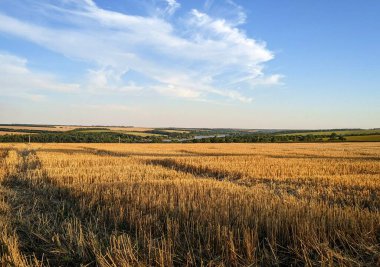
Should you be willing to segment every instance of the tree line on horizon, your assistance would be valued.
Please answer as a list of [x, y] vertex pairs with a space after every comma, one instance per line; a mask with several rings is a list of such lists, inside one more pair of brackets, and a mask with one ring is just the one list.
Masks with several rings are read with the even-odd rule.
[[170, 142], [179, 143], [267, 143], [290, 142], [305, 142], [344, 141], [346, 140], [344, 136], [333, 133], [327, 136], [317, 136], [312, 134], [304, 135], [285, 135], [263, 134], [233, 134], [220, 137], [216, 136], [203, 138], [201, 139], [189, 138], [184, 140], [171, 137], [159, 136], [141, 136], [108, 132], [90, 132], [71, 131], [67, 132], [49, 132], [20, 135], [12, 134], [7, 134], [0, 137], [0, 142], [29, 142], [42, 143], [126, 143], [166, 143]]

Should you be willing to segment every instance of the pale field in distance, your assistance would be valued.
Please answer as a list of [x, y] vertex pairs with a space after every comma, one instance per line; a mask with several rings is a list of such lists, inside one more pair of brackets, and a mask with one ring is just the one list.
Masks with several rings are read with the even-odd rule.
[[377, 266], [380, 262], [380, 143], [332, 143], [304, 144], [30, 144], [0, 144], [0, 265], [27, 266], [69, 266], [83, 264], [103, 266], [320, 266]]
[[28, 126], [14, 126], [10, 125], [12, 126], [0, 126], [0, 129], [4, 129], [4, 128], [8, 129], [21, 130], [30, 130], [51, 131], [61, 131], [63, 132], [73, 130], [80, 128], [105, 128], [116, 131], [140, 132], [146, 131], [153, 130], [153, 128], [135, 127], [117, 127], [97, 126], [58, 126], [44, 127], [32, 126], [34, 127]]
[[114, 131], [120, 131], [137, 132], [142, 132], [147, 131], [154, 130], [154, 128], [136, 127], [105, 127], [107, 128]]
[[3, 135], [26, 135], [24, 134], [28, 135], [32, 133], [18, 132], [1, 132], [0, 130], [0, 136]]
[[21, 134], [21, 132], [17, 132], [17, 130], [28, 130], [47, 131], [56, 131], [63, 132], [73, 130], [77, 128], [81, 128], [83, 127], [67, 126], [53, 126], [49, 127], [29, 126], [15, 126], [12, 125], [8, 126], [0, 126], [0, 134], [1, 132], [2, 134], [1, 129], [10, 129], [15, 130], [14, 134]]

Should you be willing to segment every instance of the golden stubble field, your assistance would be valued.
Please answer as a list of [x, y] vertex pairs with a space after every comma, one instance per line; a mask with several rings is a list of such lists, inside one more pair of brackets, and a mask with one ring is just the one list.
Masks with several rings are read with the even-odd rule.
[[0, 144], [0, 266], [120, 266], [378, 266], [380, 262], [380, 143], [318, 144], [30, 144]]

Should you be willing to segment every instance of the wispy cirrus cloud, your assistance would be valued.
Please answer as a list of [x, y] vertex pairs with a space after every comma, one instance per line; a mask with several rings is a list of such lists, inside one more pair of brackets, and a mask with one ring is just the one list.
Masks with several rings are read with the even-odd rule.
[[16, 97], [28, 99], [34, 101], [41, 101], [46, 99], [45, 93], [52, 92], [71, 93], [79, 90], [80, 86], [79, 84], [72, 84], [60, 82], [55, 76], [45, 73], [33, 71], [28, 68], [26, 59], [13, 55], [4, 53], [0, 53], [0, 95]]
[[116, 104], [85, 104], [87, 105], [75, 106], [73, 107], [79, 108], [77, 107], [83, 108], [95, 110], [100, 111], [122, 111], [133, 112], [137, 112], [138, 110], [136, 107], [124, 105]]
[[[264, 64], [274, 58], [273, 53], [267, 49], [265, 44], [247, 36], [239, 27], [246, 19], [242, 8], [231, 1], [226, 1], [237, 10], [236, 21], [213, 17], [197, 9], [190, 10], [184, 17], [171, 23], [162, 16], [145, 16], [131, 15], [101, 8], [93, 0], [62, 0], [42, 4], [30, 5], [30, 12], [35, 12], [44, 23], [31, 21], [26, 18], [17, 18], [0, 13], [0, 31], [32, 42], [72, 59], [85, 61], [93, 64], [93, 69], [88, 70], [88, 76], [83, 79], [82, 88], [94, 88], [98, 90], [121, 91], [146, 90], [153, 93], [191, 99], [209, 99], [215, 96], [243, 102], [250, 102], [252, 97], [243, 95], [242, 88], [246, 91], [260, 84], [275, 85], [282, 79], [280, 74], [268, 75], [264, 74]], [[176, 1], [167, 0], [162, 12], [171, 17], [181, 5]], [[124, 79], [129, 71], [137, 72], [150, 79], [149, 85], [143, 84], [139, 81]], [[59, 18], [59, 27], [57, 27], [57, 18]]]
[[170, 15], [170, 16], [174, 14], [175, 13], [177, 9], [179, 9], [181, 5], [175, 0], [166, 0], [166, 4], [167, 4], [166, 8], [164, 9], [164, 13]]

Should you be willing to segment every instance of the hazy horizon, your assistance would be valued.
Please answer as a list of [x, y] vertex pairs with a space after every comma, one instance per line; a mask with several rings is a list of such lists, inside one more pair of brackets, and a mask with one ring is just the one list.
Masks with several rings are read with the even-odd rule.
[[110, 127], [110, 128], [114, 127], [137, 128], [153, 128], [160, 129], [158, 128], [167, 129], [171, 128], [176, 129], [225, 129], [248, 130], [259, 130], [257, 131], [264, 130], [284, 131], [291, 130], [313, 130], [311, 131], [318, 130], [351, 130], [356, 129], [365, 130], [380, 129], [380, 127], [362, 128], [353, 128], [355, 127], [347, 128], [248, 128], [226, 127], [192, 127], [186, 126], [188, 127], [164, 126], [134, 125], [121, 125], [99, 124], [57, 124], [35, 123], [1, 123], [0, 121], [0, 126], [31, 126], [35, 127], [42, 126], [40, 127], [47, 126], [61, 126], [66, 127], [64, 126], [91, 127]]
[[277, 129], [307, 129], [378, 128], [380, 119], [380, 77], [378, 67], [380, 59], [380, 21], [380, 1], [370, 1], [366, 4], [351, 0], [307, 2], [261, 0], [249, 1], [235, 0], [215, 1], [145, 0], [141, 1], [69, 0], [5, 0], [0, 2], [0, 123], [72, 125], [120, 125], [142, 127]]

